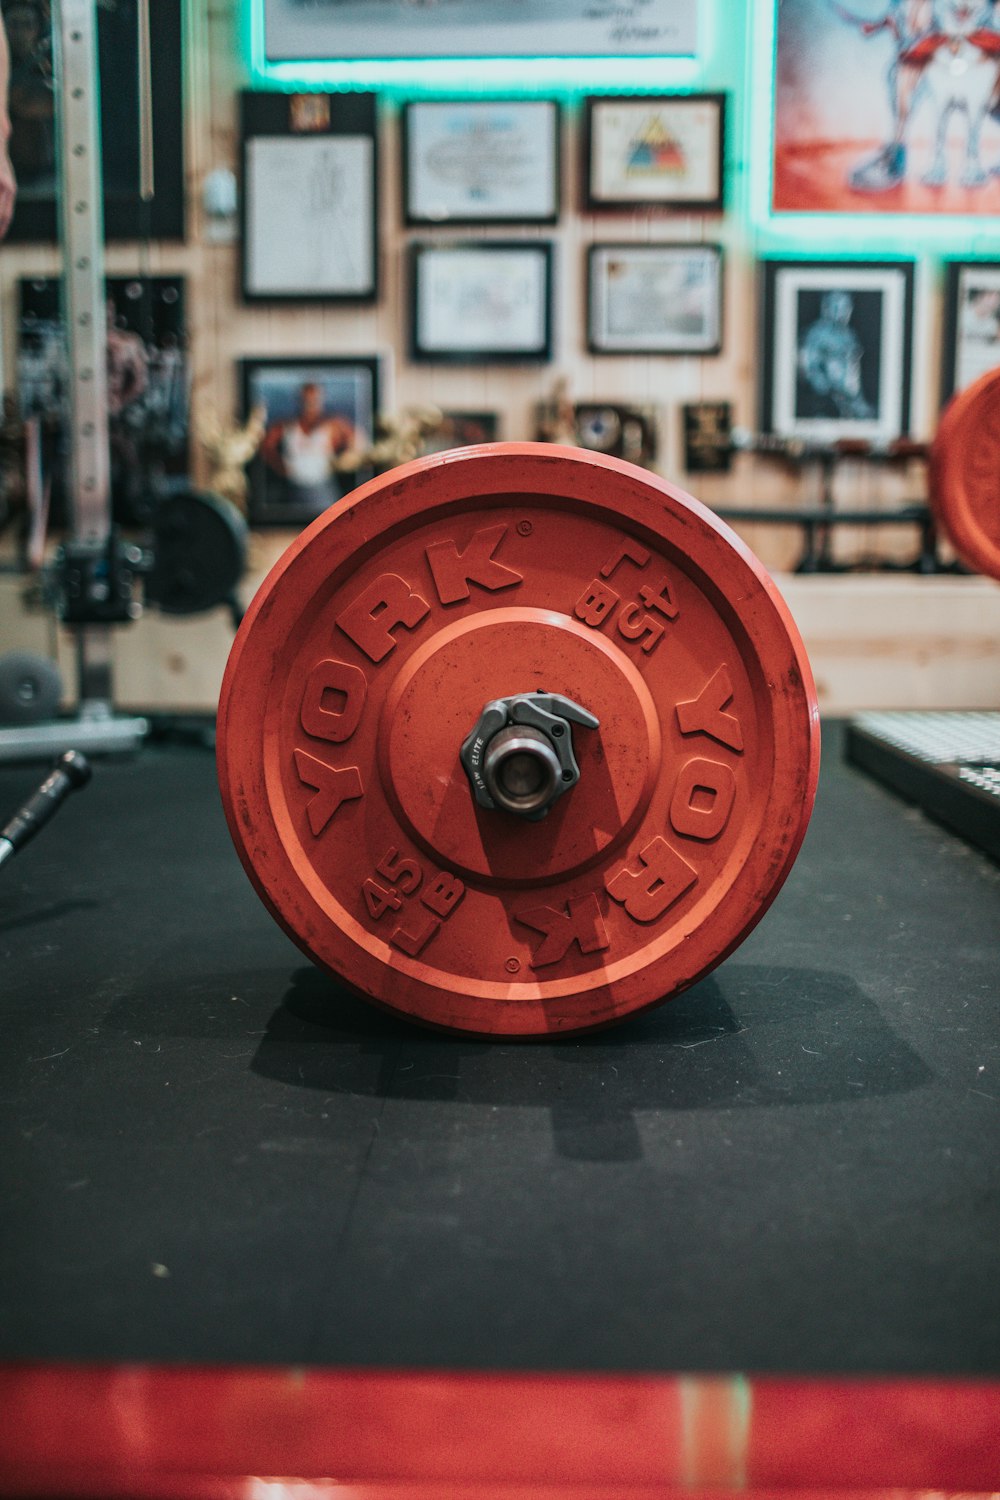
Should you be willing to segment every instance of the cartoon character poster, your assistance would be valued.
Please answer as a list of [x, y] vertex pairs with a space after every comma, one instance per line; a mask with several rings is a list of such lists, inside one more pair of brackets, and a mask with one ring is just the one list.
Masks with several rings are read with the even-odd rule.
[[777, 212], [997, 214], [1000, 210], [1000, 0], [778, 0], [772, 207]]

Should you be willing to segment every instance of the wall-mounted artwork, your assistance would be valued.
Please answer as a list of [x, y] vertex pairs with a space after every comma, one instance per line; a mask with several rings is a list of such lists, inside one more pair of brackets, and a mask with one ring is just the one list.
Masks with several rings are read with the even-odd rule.
[[941, 403], [990, 370], [1000, 366], [1000, 263], [949, 262], [947, 269]]
[[584, 130], [584, 199], [587, 209], [633, 210], [654, 207], [690, 212], [721, 211], [723, 201], [725, 113], [724, 94], [698, 94], [694, 95], [588, 97]]
[[846, 6], [827, 0], [781, 0], [776, 6], [776, 66], [772, 204], [776, 212], [995, 214], [1000, 211], [1000, 121], [997, 116], [997, 92], [1000, 81], [1000, 26], [992, 0], [857, 0]]
[[552, 329], [552, 246], [549, 242], [492, 240], [443, 244], [422, 243], [411, 246], [411, 351], [413, 359], [473, 363], [545, 361], [550, 357]]
[[343, 469], [337, 465], [342, 456], [368, 449], [372, 443], [379, 400], [379, 362], [377, 357], [335, 357], [243, 359], [241, 367], [244, 415], [263, 407], [266, 425], [264, 438], [248, 470], [250, 485], [248, 517], [252, 525], [305, 526], [357, 485], [371, 477], [371, 467]]
[[263, 6], [265, 51], [268, 61], [380, 58], [639, 56], [693, 56], [697, 46], [697, 0], [617, 0], [614, 5], [585, 0], [489, 0], [409, 0], [253, 0]]
[[913, 262], [852, 263], [848, 262], [766, 261], [763, 268], [762, 431], [810, 443], [825, 444], [852, 439], [886, 444], [908, 433], [911, 365], [913, 279]]
[[406, 104], [403, 114], [403, 161], [404, 213], [407, 224], [556, 222], [559, 210], [559, 106], [552, 100], [497, 99], [468, 101], [427, 100]]
[[588, 253], [588, 346], [596, 354], [650, 353], [671, 355], [719, 353], [721, 345], [722, 305], [722, 250], [716, 245], [638, 244], [592, 245]]
[[[113, 519], [122, 525], [144, 525], [151, 517], [165, 480], [187, 474], [189, 405], [184, 279], [172, 276], [107, 278], [106, 284], [108, 415]], [[61, 314], [61, 284], [58, 278], [25, 278], [19, 284], [18, 397], [22, 416], [39, 418], [45, 471], [51, 479], [50, 523], [58, 526], [67, 520], [66, 487], [68, 461], [69, 374], [64, 321]]]
[[[182, 109], [182, 0], [157, 0], [149, 6], [153, 166], [153, 196], [147, 202], [140, 199], [139, 36], [137, 0], [102, 0], [96, 8], [101, 117], [105, 236], [109, 239], [184, 238], [184, 175]], [[56, 240], [56, 107], [51, 6], [48, 0], [0, 0], [10, 53], [9, 111], [11, 127], [9, 150], [18, 184], [18, 197], [8, 238], [11, 242]]]
[[442, 414], [443, 421], [434, 431], [425, 437], [422, 446], [422, 453], [442, 452], [455, 448], [497, 441], [500, 434], [500, 419], [497, 411], [471, 411], [445, 410]]
[[377, 156], [375, 95], [371, 94], [286, 94], [273, 91], [246, 92], [242, 96], [243, 237], [242, 286], [246, 301], [372, 301], [377, 294]]

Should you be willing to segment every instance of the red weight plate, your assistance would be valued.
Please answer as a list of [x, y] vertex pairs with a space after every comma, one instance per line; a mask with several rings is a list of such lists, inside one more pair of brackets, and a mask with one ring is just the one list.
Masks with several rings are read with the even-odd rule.
[[[307, 954], [376, 1002], [428, 1024], [475, 1034], [539, 1035], [600, 1027], [680, 992], [724, 958], [756, 924], [788, 873], [809, 821], [818, 772], [818, 715], [809, 665], [791, 617], [763, 568], [735, 536], [700, 503], [645, 471], [612, 458], [541, 444], [495, 444], [436, 455], [393, 470], [317, 520], [287, 551], [259, 591], [236, 638], [219, 701], [218, 763], [227, 819], [242, 861], [267, 907]], [[458, 752], [488, 701], [537, 690], [563, 695], [597, 716], [601, 727], [574, 731], [581, 780], [537, 823], [475, 805]]]
[[930, 472], [931, 503], [936, 518], [965, 564], [979, 572], [1000, 580], [1000, 368], [987, 373], [951, 400], [943, 414], [931, 449]]

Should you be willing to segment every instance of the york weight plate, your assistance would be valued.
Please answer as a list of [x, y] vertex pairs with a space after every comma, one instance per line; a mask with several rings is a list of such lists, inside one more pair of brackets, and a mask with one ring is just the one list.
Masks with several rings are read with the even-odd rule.
[[725, 957], [757, 922], [783, 883], [806, 830], [818, 775], [818, 717], [811, 675], [799, 636], [772, 582], [748, 549], [705, 507], [650, 473], [616, 459], [552, 445], [501, 443], [430, 456], [380, 476], [312, 524], [286, 552], [257, 594], [234, 643], [220, 698], [218, 749], [221, 789], [231, 832], [248, 874], [275, 918], [312, 958], [381, 1005], [431, 1025], [481, 1035], [531, 1036], [597, 1028], [679, 993]]
[[931, 503], [936, 517], [963, 561], [977, 571], [1000, 580], [1000, 369], [988, 372], [952, 399], [942, 416], [931, 451], [930, 478]]

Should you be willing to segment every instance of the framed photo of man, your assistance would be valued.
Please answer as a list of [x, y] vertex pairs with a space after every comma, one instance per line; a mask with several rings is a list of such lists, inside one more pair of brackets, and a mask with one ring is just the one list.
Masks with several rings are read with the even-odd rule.
[[554, 100], [536, 99], [437, 100], [412, 101], [404, 106], [402, 119], [404, 216], [407, 224], [555, 223], [559, 213], [559, 106]]
[[264, 439], [249, 467], [248, 519], [253, 526], [303, 527], [371, 476], [370, 466], [356, 466], [356, 455], [371, 447], [380, 400], [380, 368], [378, 356], [319, 357], [244, 359], [240, 365], [244, 416], [258, 408], [264, 409], [266, 425]]
[[909, 433], [914, 269], [913, 262], [769, 261], [763, 264], [761, 429], [765, 432], [820, 445], [844, 439], [886, 444]]
[[951, 262], [946, 264], [945, 318], [941, 399], [942, 404], [988, 371], [1000, 365], [1000, 262]]
[[[182, 105], [182, 0], [150, 0], [149, 78], [152, 127], [153, 194], [145, 201], [140, 190], [140, 33], [137, 0], [101, 0], [96, 9], [105, 237], [109, 239], [184, 239], [184, 172]], [[9, 242], [53, 241], [57, 238], [56, 87], [51, 0], [0, 0], [10, 56], [8, 103], [11, 127], [9, 150], [19, 192], [8, 237]]]

